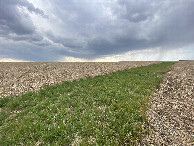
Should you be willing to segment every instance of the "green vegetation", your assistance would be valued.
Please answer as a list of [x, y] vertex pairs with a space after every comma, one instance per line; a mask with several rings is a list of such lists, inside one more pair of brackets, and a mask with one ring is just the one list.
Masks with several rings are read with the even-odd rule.
[[29, 92], [18, 97], [7, 97], [0, 99], [0, 145], [46, 145], [44, 144], [59, 145], [61, 144], [66, 145], [72, 144], [85, 145], [92, 145], [96, 144], [103, 145], [116, 145], [133, 144], [140, 141], [146, 133], [146, 130], [142, 128], [142, 124], [146, 124], [146, 118], [144, 114], [150, 96], [162, 80], [162, 76], [169, 68], [173, 63], [166, 62], [159, 64], [154, 64], [149, 66], [123, 70], [124, 71], [118, 71], [110, 74], [93, 77], [85, 79], [75, 80], [71, 82], [66, 82], [52, 86], [48, 86], [36, 92]]

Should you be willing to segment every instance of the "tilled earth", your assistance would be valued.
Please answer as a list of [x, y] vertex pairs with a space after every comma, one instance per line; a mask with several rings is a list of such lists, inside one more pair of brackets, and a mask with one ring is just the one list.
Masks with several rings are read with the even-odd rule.
[[144, 145], [194, 145], [194, 61], [180, 61], [172, 67], [171, 71], [167, 73], [163, 82], [160, 87], [160, 89], [155, 92], [151, 100], [150, 107], [147, 113], [149, 123], [150, 133], [144, 140]]
[[158, 62], [139, 62], [135, 61], [137, 62], [124, 62], [102, 63], [61, 63], [47, 63], [43, 62], [37, 63], [29, 62], [31, 63], [10, 63], [0, 62], [0, 98], [3, 97], [10, 95], [18, 95], [25, 92], [35, 90], [37, 90], [45, 86], [54, 84], [69, 80], [84, 78], [89, 76], [93, 76], [105, 74], [125, 69], [134, 67], [143, 66], [155, 63], [160, 63]]

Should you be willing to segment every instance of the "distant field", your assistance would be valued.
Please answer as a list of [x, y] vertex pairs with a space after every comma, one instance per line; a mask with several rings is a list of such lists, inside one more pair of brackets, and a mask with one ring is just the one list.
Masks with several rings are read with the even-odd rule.
[[105, 74], [129, 68], [156, 63], [160, 63], [158, 62], [140, 62], [135, 61], [137, 62], [123, 62], [101, 63], [67, 63], [63, 62], [59, 63], [39, 62], [31, 62], [25, 63], [27, 62], [15, 63], [6, 63], [0, 62], [0, 97], [1, 97], [13, 94], [18, 95], [25, 92], [39, 89], [48, 85], [53, 85], [53, 84], [62, 82], [67, 80], [71, 80], [83, 78], [90, 76], [93, 76]]
[[144, 112], [147, 107], [147, 104], [151, 95], [156, 88], [158, 88], [165, 72], [167, 72], [173, 63], [164, 62], [166, 63], [155, 64], [143, 67], [139, 67], [115, 72], [109, 74], [96, 76], [78, 80], [68, 81], [58, 84], [46, 87], [35, 92], [29, 92], [17, 97], [5, 97], [0, 99], [0, 145], [44, 145], [48, 144], [59, 145], [61, 144], [66, 145], [92, 145], [96, 144], [103, 145], [131, 145], [141, 141], [147, 131], [146, 125], [147, 121]]

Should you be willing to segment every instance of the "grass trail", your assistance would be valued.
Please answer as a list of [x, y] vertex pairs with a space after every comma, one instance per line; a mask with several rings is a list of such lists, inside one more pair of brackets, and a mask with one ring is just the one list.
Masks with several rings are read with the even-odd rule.
[[91, 77], [70, 82], [65, 82], [51, 86], [46, 87], [36, 92], [29, 92], [18, 97], [7, 97], [0, 100], [0, 145], [39, 145], [51, 144], [56, 145], [64, 144], [62, 145], [92, 145], [96, 144], [103, 145], [116, 145], [133, 144], [138, 141], [140, 141], [146, 133], [146, 129], [142, 129], [142, 125], [147, 122], [144, 113], [150, 96], [159, 85], [162, 80], [162, 75], [166, 72], [173, 63], [166, 62], [159, 64], [155, 64], [144, 67], [133, 68], [115, 72], [110, 74], [97, 76], [93, 78]]

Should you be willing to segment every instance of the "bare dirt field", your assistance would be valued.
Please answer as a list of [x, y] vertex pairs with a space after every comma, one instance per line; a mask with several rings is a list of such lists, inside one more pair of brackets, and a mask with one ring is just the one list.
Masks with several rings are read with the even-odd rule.
[[139, 61], [129, 62], [125, 61], [127, 62], [122, 62], [100, 63], [63, 63], [39, 62], [34, 63], [32, 62], [9, 63], [4, 62], [0, 62], [0, 97], [4, 97], [10, 95], [18, 95], [25, 92], [39, 89], [45, 86], [54, 84], [62, 82], [67, 80], [71, 80], [83, 78], [90, 76], [93, 76], [105, 74], [125, 69], [134, 67], [143, 66], [155, 63], [159, 63], [161, 62]]
[[155, 92], [150, 103], [150, 108], [147, 112], [148, 121], [149, 121], [150, 134], [144, 139], [145, 145], [190, 145], [188, 146], [194, 145], [194, 61], [180, 61], [172, 66], [171, 71], [166, 74], [163, 83], [160, 85], [160, 89]]

